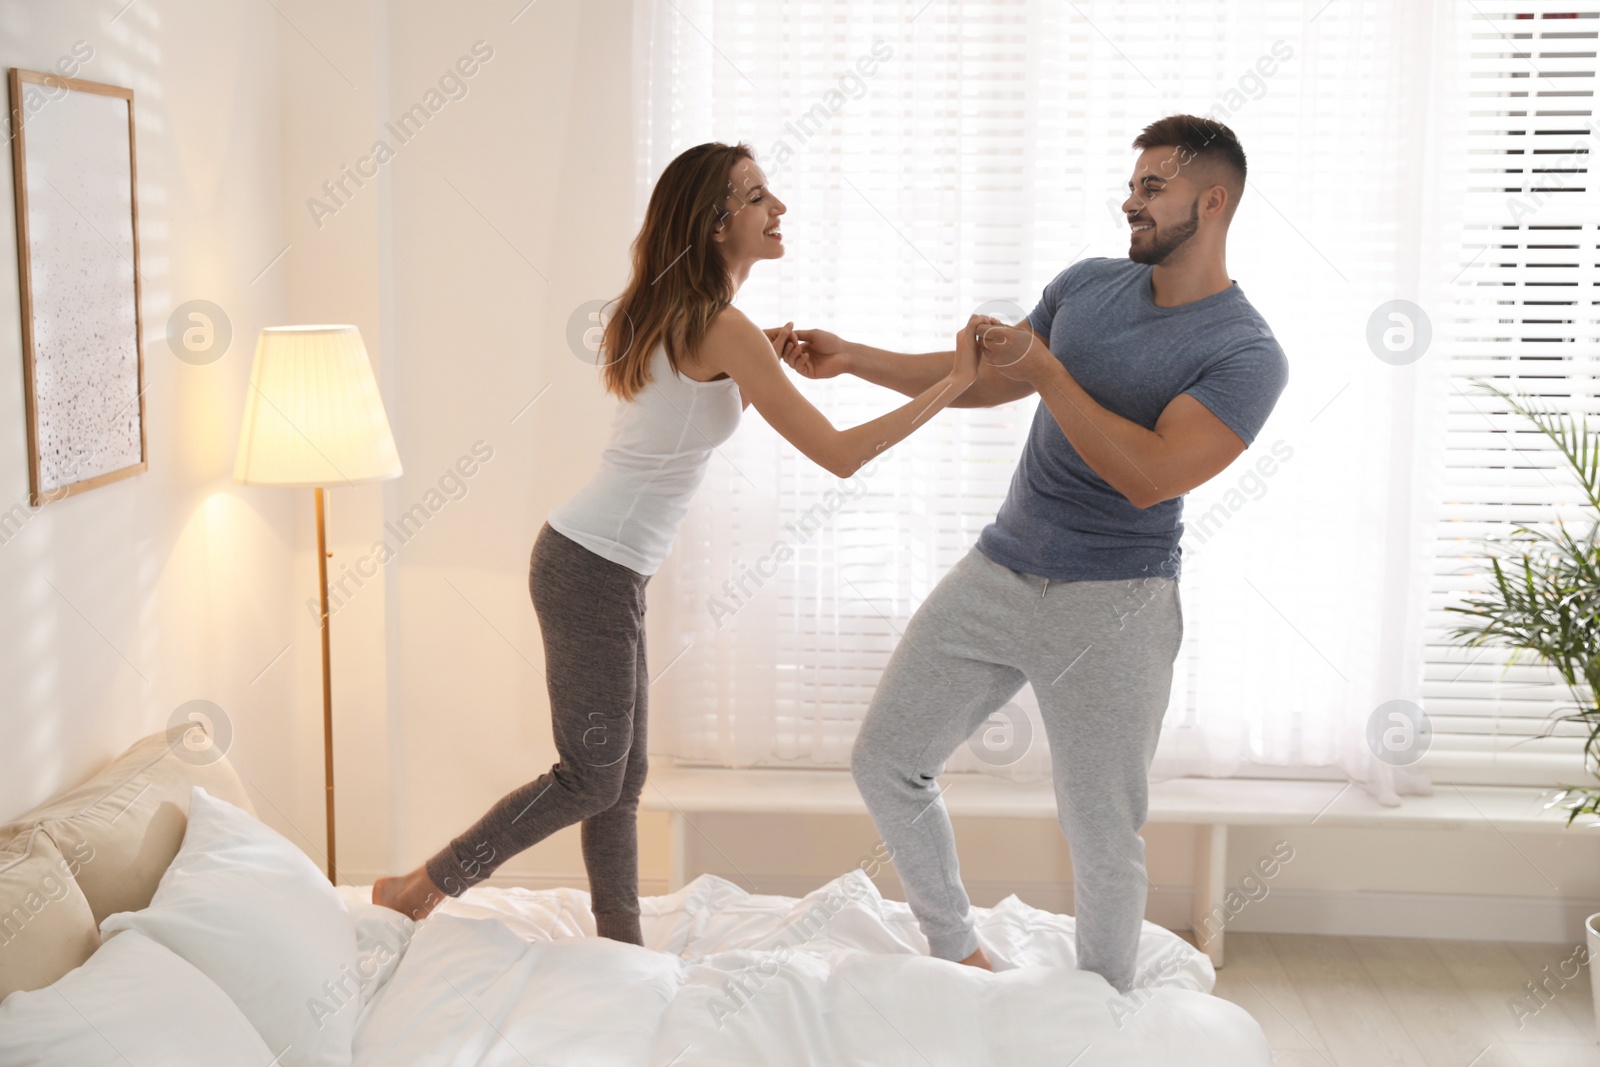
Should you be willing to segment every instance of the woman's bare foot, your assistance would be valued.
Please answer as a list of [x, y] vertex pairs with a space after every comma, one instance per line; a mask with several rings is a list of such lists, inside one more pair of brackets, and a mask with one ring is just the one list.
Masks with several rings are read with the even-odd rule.
[[960, 961], [961, 964], [980, 968], [986, 970], [993, 971], [993, 967], [981, 948], [974, 951], [971, 955]]
[[372, 903], [393, 909], [415, 920], [422, 920], [439, 904], [444, 900], [444, 894], [433, 884], [423, 866], [406, 875], [394, 877], [387, 876], [378, 878], [372, 888]]

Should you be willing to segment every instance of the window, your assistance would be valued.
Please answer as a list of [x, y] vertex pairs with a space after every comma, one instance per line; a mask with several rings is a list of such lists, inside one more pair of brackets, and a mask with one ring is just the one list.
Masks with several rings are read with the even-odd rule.
[[1588, 414], [1591, 428], [1600, 429], [1600, 192], [1593, 172], [1600, 4], [1571, 5], [1559, 12], [1544, 4], [1515, 3], [1473, 8], [1468, 115], [1471, 167], [1464, 257], [1448, 355], [1452, 382], [1435, 571], [1427, 621], [1426, 705], [1435, 728], [1433, 774], [1464, 780], [1576, 781], [1584, 732], [1569, 723], [1550, 731], [1550, 715], [1573, 699], [1556, 672], [1525, 657], [1508, 668], [1509, 650], [1492, 647], [1465, 650], [1445, 636], [1463, 617], [1443, 610], [1465, 593], [1489, 587], [1479, 571], [1480, 538], [1504, 535], [1517, 525], [1581, 518], [1581, 496], [1554, 445], [1501, 402], [1470, 387], [1469, 376], [1492, 378], [1502, 389], [1531, 393], [1553, 410]]

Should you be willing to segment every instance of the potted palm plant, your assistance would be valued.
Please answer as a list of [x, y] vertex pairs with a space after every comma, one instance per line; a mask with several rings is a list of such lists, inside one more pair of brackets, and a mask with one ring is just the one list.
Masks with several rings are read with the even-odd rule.
[[[1596, 781], [1565, 786], [1548, 806], [1566, 809], [1568, 826], [1581, 814], [1600, 814], [1600, 645], [1600, 434], [1591, 437], [1586, 418], [1550, 412], [1525, 395], [1511, 395], [1490, 383], [1474, 378], [1481, 391], [1498, 397], [1552, 441], [1576, 477], [1591, 513], [1586, 529], [1575, 529], [1560, 519], [1537, 527], [1518, 526], [1506, 536], [1488, 539], [1491, 589], [1446, 609], [1471, 618], [1449, 634], [1472, 647], [1490, 643], [1512, 648], [1511, 663], [1525, 653], [1552, 666], [1562, 677], [1575, 702], [1558, 708], [1544, 736], [1566, 721], [1585, 730], [1584, 768]], [[1598, 912], [1585, 923], [1590, 960], [1600, 958], [1600, 916]], [[1596, 1019], [1600, 1021], [1600, 982], [1592, 982]]]

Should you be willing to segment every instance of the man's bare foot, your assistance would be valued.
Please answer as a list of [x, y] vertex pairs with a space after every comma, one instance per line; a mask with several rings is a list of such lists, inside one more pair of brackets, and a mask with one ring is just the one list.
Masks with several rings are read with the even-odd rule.
[[981, 948], [959, 962], [963, 965], [973, 966], [986, 970], [993, 971], [993, 967]]
[[422, 920], [439, 904], [445, 899], [444, 894], [433, 884], [423, 866], [408, 874], [396, 877], [385, 876], [377, 879], [372, 888], [372, 903], [393, 909], [415, 920]]

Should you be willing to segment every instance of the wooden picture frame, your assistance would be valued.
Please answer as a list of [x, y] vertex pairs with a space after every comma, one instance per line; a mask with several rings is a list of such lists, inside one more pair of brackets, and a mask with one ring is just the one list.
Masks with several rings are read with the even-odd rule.
[[35, 507], [146, 471], [148, 465], [138, 229], [136, 156], [132, 89], [12, 67], [9, 82], [31, 506]]

